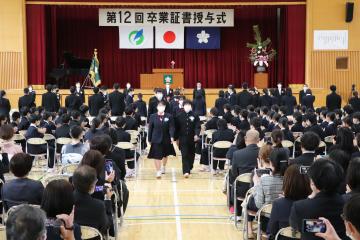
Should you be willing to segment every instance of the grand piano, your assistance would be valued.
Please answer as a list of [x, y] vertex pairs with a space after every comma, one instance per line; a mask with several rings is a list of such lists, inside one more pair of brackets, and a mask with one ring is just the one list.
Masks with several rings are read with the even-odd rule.
[[69, 80], [73, 78], [74, 76], [78, 80], [84, 80], [88, 74], [89, 73], [89, 69], [91, 65], [91, 59], [84, 59], [76, 57], [73, 53], [69, 52], [64, 52], [63, 55], [63, 62], [59, 67], [55, 68], [52, 69], [49, 74], [49, 77], [55, 79], [56, 83], [59, 87], [60, 88], [69, 88], [70, 85]]

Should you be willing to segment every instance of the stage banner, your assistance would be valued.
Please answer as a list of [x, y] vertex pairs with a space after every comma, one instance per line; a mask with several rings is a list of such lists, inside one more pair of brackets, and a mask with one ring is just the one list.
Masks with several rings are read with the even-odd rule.
[[155, 48], [166, 49], [183, 49], [184, 47], [184, 27], [180, 26], [159, 26], [154, 28], [156, 32], [155, 35]]
[[234, 9], [118, 9], [103, 8], [99, 10], [99, 26], [143, 26], [145, 25], [154, 26], [173, 25], [187, 27], [193, 26], [210, 27], [234, 27]]
[[154, 47], [153, 32], [153, 27], [149, 26], [144, 27], [136, 26], [121, 26], [123, 27], [119, 27], [119, 45], [120, 49], [151, 49]]
[[190, 28], [186, 28], [186, 48], [191, 49], [219, 49], [220, 47], [220, 28], [216, 27], [200, 28], [202, 27], [188, 27]]

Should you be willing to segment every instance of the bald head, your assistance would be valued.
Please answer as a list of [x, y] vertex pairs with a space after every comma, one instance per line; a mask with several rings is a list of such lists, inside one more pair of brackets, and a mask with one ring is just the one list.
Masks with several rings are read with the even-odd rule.
[[259, 141], [259, 132], [256, 130], [249, 130], [246, 132], [245, 141], [246, 145], [255, 144], [257, 144]]

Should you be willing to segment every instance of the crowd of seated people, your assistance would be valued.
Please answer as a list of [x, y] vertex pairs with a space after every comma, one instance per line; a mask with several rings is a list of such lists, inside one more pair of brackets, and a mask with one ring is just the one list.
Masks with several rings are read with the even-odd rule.
[[[341, 97], [336, 92], [336, 87], [332, 85], [324, 107], [314, 109], [315, 97], [307, 86], [301, 91], [298, 105], [291, 89], [283, 89], [280, 83], [275, 90], [263, 89], [264, 95], [244, 84], [241, 91], [237, 93], [233, 85], [229, 85], [226, 92], [221, 91], [214, 107], [207, 113], [205, 102], [205, 91], [199, 83], [194, 91], [192, 106], [185, 111], [183, 106], [190, 104], [178, 90], [166, 89], [155, 89], [147, 109], [142, 94], [138, 94], [138, 100], [134, 99], [134, 91], [130, 86], [123, 94], [116, 83], [112, 92], [108, 95], [106, 87], [93, 88], [94, 94], [89, 97], [89, 106], [85, 106], [82, 91], [72, 87], [66, 102], [66, 108], [60, 107], [57, 87], [47, 86], [47, 91], [42, 98], [42, 106], [36, 107], [33, 96], [28, 89], [24, 89], [24, 95], [19, 103], [19, 112], [10, 113], [5, 92], [0, 92], [0, 133], [3, 158], [9, 158], [8, 167], [2, 166], [1, 173], [9, 171], [16, 177], [3, 185], [2, 194], [5, 210], [22, 203], [41, 205], [46, 214], [43, 221], [52, 223], [61, 214], [74, 217], [73, 238], [78, 238], [78, 225], [87, 225], [97, 228], [104, 234], [109, 230], [113, 234], [112, 214], [115, 201], [126, 209], [128, 193], [124, 180], [135, 175], [135, 162], [126, 162], [127, 158], [134, 158], [134, 149], [120, 149], [118, 142], [132, 142], [132, 137], [127, 130], [137, 130], [146, 123], [146, 118], [153, 120], [152, 114], [162, 120], [169, 119], [169, 144], [175, 142], [173, 138], [177, 115], [185, 112], [187, 116], [207, 116], [202, 128], [203, 132], [211, 129], [205, 143], [194, 135], [194, 150], [200, 157], [201, 171], [210, 172], [220, 177], [229, 168], [226, 179], [230, 187], [229, 196], [231, 206], [252, 187], [252, 193], [246, 206], [241, 206], [236, 214], [240, 216], [244, 207], [250, 211], [256, 212], [265, 204], [273, 204], [272, 212], [263, 229], [273, 239], [279, 229], [288, 226], [301, 232], [304, 219], [322, 219], [328, 228], [326, 233], [302, 233], [301, 239], [315, 239], [330, 236], [342, 239], [358, 234], [359, 220], [348, 210], [358, 208], [353, 199], [358, 199], [359, 187], [360, 110], [357, 91], [347, 105], [341, 108]], [[36, 157], [21, 153], [26, 151], [34, 155], [46, 152], [50, 174], [54, 171], [56, 162], [64, 164], [80, 164], [69, 181], [60, 181], [49, 184], [45, 189], [39, 181], [32, 180], [28, 177]], [[53, 135], [54, 139], [71, 138], [70, 143], [64, 145], [58, 153], [56, 142], [48, 141], [45, 145], [17, 144], [11, 141], [14, 134], [24, 134], [25, 141], [34, 138], [42, 138], [47, 134]], [[212, 161], [209, 150], [218, 140], [233, 143], [230, 149], [213, 149], [213, 156], [220, 159], [227, 158], [227, 167], [224, 161]], [[244, 173], [252, 175], [250, 182], [240, 182], [234, 190], [236, 178]], [[56, 194], [74, 196], [58, 206]], [[248, 225], [249, 238], [254, 236], [251, 216]], [[114, 198], [119, 191], [125, 191], [123, 200]], [[146, 147], [146, 137], [141, 136], [142, 145]], [[161, 168], [161, 174], [165, 174], [165, 164]], [[70, 209], [70, 204], [75, 206], [74, 214]], [[340, 215], [344, 210], [344, 222]], [[165, 158], [166, 154], [155, 152]]]

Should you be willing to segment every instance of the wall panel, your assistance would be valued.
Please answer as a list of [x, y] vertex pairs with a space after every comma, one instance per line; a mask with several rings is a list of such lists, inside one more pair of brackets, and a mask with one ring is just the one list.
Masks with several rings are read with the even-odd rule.
[[0, 88], [5, 90], [11, 88], [22, 88], [23, 86], [23, 57], [22, 59], [23, 54], [20, 52], [0, 52]]

